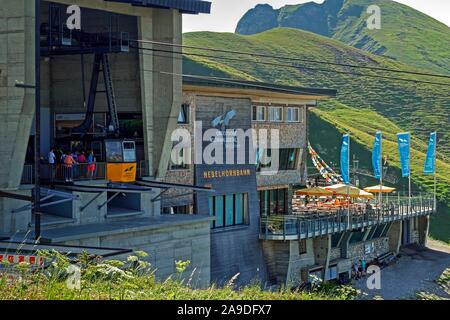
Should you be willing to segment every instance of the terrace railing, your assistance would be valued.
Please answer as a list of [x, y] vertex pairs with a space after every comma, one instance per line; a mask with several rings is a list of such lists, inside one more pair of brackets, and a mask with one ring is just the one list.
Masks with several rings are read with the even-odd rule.
[[79, 163], [69, 166], [62, 164], [57, 164], [53, 165], [47, 164], [41, 164], [41, 175], [42, 179], [49, 181], [55, 181], [59, 182], [70, 181], [76, 181], [99, 180], [106, 180], [107, 174], [106, 167], [106, 163], [100, 162], [96, 162], [93, 166], [86, 163]]
[[271, 215], [260, 218], [260, 238], [268, 240], [292, 240], [303, 239], [366, 227], [406, 219], [413, 217], [431, 214], [434, 210], [433, 205], [433, 196], [424, 196], [412, 197], [410, 202], [408, 198], [403, 198], [372, 208], [360, 210], [352, 208], [350, 209], [340, 209], [336, 211], [324, 212], [319, 213], [315, 212], [302, 212], [301, 214], [289, 215]]

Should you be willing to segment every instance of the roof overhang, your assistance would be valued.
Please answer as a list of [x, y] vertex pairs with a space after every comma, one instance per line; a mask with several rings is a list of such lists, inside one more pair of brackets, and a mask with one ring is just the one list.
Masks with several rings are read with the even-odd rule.
[[305, 100], [309, 101], [316, 100], [321, 100], [336, 97], [337, 91], [333, 89], [312, 88], [280, 85], [269, 83], [257, 82], [241, 80], [225, 79], [210, 79], [190, 77], [183, 77], [183, 91], [188, 92], [192, 92], [203, 93], [211, 95], [220, 95], [240, 97], [249, 97], [255, 100], [260, 100], [261, 98], [274, 99], [299, 100]]
[[153, 8], [172, 9], [176, 9], [183, 13], [194, 14], [205, 13], [209, 14], [211, 9], [211, 2], [207, 1], [197, 0], [104, 0], [110, 2], [116, 2], [127, 3], [133, 6], [148, 7]]

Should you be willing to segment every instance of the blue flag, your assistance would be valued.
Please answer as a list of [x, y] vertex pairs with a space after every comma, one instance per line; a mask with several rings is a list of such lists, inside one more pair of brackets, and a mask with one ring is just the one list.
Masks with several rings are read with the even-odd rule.
[[435, 155], [436, 148], [437, 136], [436, 132], [434, 132], [430, 134], [429, 144], [426, 156], [426, 159], [424, 167], [424, 173], [427, 174], [434, 174], [435, 172], [435, 161], [436, 153]]
[[344, 135], [343, 135], [341, 148], [340, 159], [340, 167], [341, 175], [345, 184], [349, 184], [349, 156], [350, 138], [348, 134]]
[[381, 177], [381, 151], [382, 137], [382, 133], [380, 132], [376, 132], [375, 138], [372, 151], [372, 165], [374, 173], [374, 176], [378, 179], [382, 178]]
[[402, 172], [402, 177], [409, 177], [410, 173], [410, 133], [408, 132], [406, 133], [399, 133], [397, 134], [398, 142], [398, 149], [400, 157], [401, 168]]

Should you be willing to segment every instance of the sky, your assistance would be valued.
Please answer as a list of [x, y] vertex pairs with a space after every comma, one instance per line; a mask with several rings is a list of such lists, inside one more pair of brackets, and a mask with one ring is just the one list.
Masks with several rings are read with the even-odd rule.
[[[183, 32], [202, 31], [229, 32], [234, 32], [237, 24], [239, 20], [246, 12], [257, 4], [266, 3], [277, 9], [287, 4], [296, 4], [310, 2], [311, 0], [207, 0], [212, 2], [211, 14], [187, 15], [183, 15]], [[450, 0], [397, 0], [395, 1], [405, 4], [418, 10], [450, 26]], [[323, 0], [312, 0], [316, 3], [323, 3]]]

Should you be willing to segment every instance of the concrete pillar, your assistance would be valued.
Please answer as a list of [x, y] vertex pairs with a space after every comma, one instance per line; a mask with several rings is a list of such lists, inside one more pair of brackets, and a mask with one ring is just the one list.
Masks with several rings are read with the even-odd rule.
[[[150, 175], [161, 178], [165, 176], [170, 157], [171, 145], [171, 134], [177, 125], [177, 120], [182, 100], [182, 62], [179, 55], [174, 55], [176, 59], [172, 59], [172, 55], [159, 53], [155, 56], [150, 50], [140, 57], [141, 67], [141, 83], [145, 139], [145, 151]], [[152, 17], [148, 18], [141, 17], [139, 21], [139, 31], [141, 39], [163, 42], [181, 44], [182, 40], [182, 14], [176, 10], [154, 9]], [[179, 51], [181, 49], [152, 44], [141, 44], [146, 47], [158, 49]]]
[[430, 216], [428, 215], [426, 216], [421, 216], [417, 218], [418, 220], [419, 243], [419, 245], [425, 246], [427, 245], [427, 241], [428, 237], [430, 222]]
[[339, 246], [341, 249], [341, 256], [344, 258], [348, 258], [348, 249], [350, 238], [351, 240], [352, 232], [350, 231], [346, 231], [343, 235], [339, 242]]
[[0, 137], [0, 189], [17, 189], [20, 183], [23, 165], [34, 113], [34, 89], [15, 88], [16, 81], [34, 85], [35, 65], [34, 34], [35, 30], [34, 25], [34, 5], [30, 5], [30, 1], [22, 0], [7, 1], [0, 6]]
[[315, 264], [324, 266], [322, 277], [325, 279], [325, 275], [328, 269], [330, 260], [331, 246], [331, 235], [327, 235], [319, 237], [313, 239], [313, 243], [315, 260]]
[[398, 254], [399, 252], [402, 240], [402, 233], [403, 221], [398, 221], [392, 222], [392, 223], [387, 234], [387, 235], [389, 239], [389, 250], [395, 254]]

